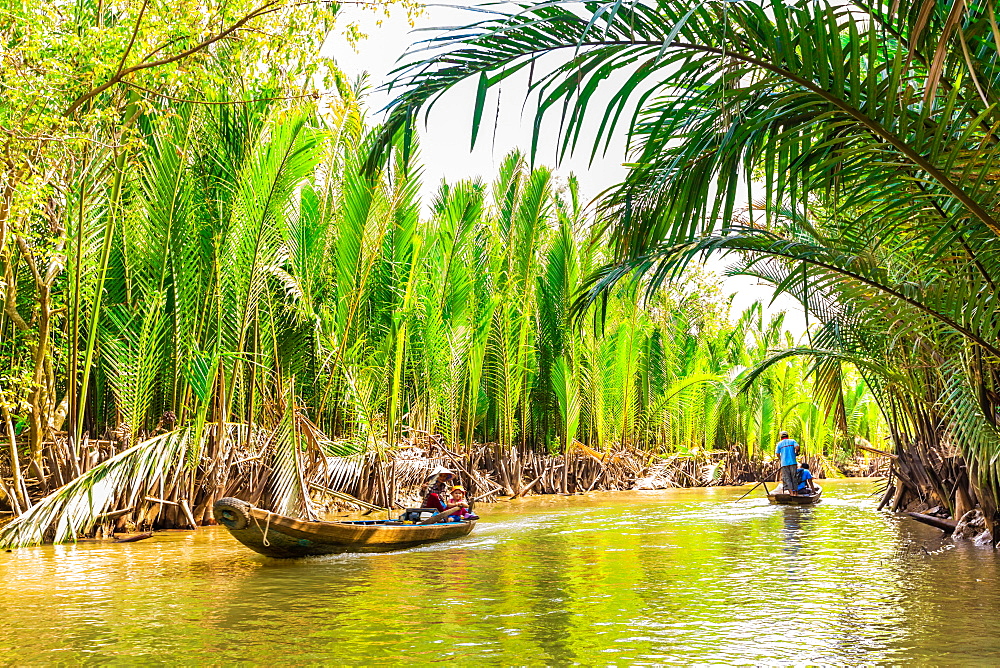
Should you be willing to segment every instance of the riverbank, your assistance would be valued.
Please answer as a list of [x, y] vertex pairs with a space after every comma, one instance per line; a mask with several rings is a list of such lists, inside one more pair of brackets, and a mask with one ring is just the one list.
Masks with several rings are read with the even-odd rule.
[[[720, 450], [693, 449], [682, 453], [658, 454], [634, 448], [619, 448], [601, 452], [575, 441], [565, 454], [550, 455], [514, 448], [505, 451], [496, 444], [474, 444], [463, 452], [450, 449], [437, 437], [412, 438], [396, 447], [347, 456], [330, 456], [322, 453], [339, 448], [303, 418], [304, 438], [313, 446], [293, 459], [292, 477], [281, 496], [273, 494], [276, 471], [262, 466], [260, 458], [254, 454], [260, 440], [235, 431], [228, 436], [228, 466], [206, 471], [183, 467], [170, 483], [128, 488], [116, 494], [87, 497], [93, 508], [71, 519], [77, 537], [103, 537], [117, 534], [213, 525], [212, 506], [219, 497], [232, 496], [283, 514], [320, 518], [360, 512], [391, 516], [403, 508], [421, 505], [421, 486], [440, 466], [453, 470], [474, 504], [531, 495], [722, 486], [777, 479], [778, 465], [772, 458], [748, 457], [742, 447]], [[74, 495], [66, 492], [79, 483], [71, 482], [45, 496], [38, 496], [30, 513], [20, 520], [8, 512], [9, 525], [0, 536], [0, 547], [60, 539], [43, 525], [56, 523]], [[854, 475], [882, 476], [888, 472], [888, 458], [862, 453], [838, 463], [817, 455], [806, 457], [818, 478]], [[116, 453], [111, 442], [98, 445], [107, 449], [108, 458], [91, 466], [85, 477], [93, 479], [116, 475], [113, 468], [126, 451]], [[15, 529], [30, 537], [35, 539], [18, 541]], [[38, 527], [25, 534], [28, 518]], [[73, 534], [62, 533], [61, 540], [73, 539]], [[169, 434], [159, 438], [169, 447]], [[213, 483], [196, 484], [197, 479]]]
[[[492, 444], [478, 444], [467, 454], [451, 451], [440, 442], [400, 448], [386, 459], [370, 459], [352, 482], [345, 475], [332, 480], [326, 490], [338, 485], [339, 490], [366, 502], [387, 507], [418, 504], [420, 500], [420, 485], [439, 467], [450, 468], [467, 489], [469, 498], [475, 501], [491, 502], [503, 497], [514, 498], [535, 495], [704, 487], [730, 486], [763, 480], [777, 480], [779, 466], [774, 458], [748, 457], [741, 446], [726, 450], [694, 450], [682, 453], [659, 454], [626, 447], [601, 453], [577, 442], [563, 455], [545, 455], [532, 452], [501, 452]], [[804, 457], [818, 478], [881, 477], [889, 472], [889, 459], [863, 453], [838, 463], [817, 455]], [[343, 496], [324, 494], [323, 489], [316, 489], [312, 501], [322, 508], [345, 508]], [[380, 489], [371, 482], [381, 480], [390, 482]], [[329, 469], [339, 469], [339, 464], [330, 464]]]
[[[0, 555], [0, 655], [14, 664], [95, 663], [214, 663], [248, 665], [327, 662], [402, 664], [460, 661], [493, 664], [764, 664], [981, 663], [1000, 653], [1000, 635], [993, 612], [1000, 606], [1000, 567], [991, 551], [941, 542], [940, 532], [897, 515], [874, 512], [878, 488], [871, 480], [829, 480], [822, 503], [810, 509], [772, 506], [756, 495], [736, 501], [749, 487], [732, 487], [537, 496], [483, 507], [484, 519], [467, 539], [387, 554], [352, 554], [293, 561], [268, 560], [241, 547], [220, 527], [160, 534], [139, 544], [42, 545]], [[794, 615], [775, 615], [783, 608], [796, 610]]]

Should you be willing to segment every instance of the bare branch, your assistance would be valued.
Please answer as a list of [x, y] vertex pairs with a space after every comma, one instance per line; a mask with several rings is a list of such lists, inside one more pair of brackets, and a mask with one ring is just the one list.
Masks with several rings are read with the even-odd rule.
[[118, 66], [115, 72], [119, 72], [122, 70], [136, 40], [140, 29], [141, 28], [143, 16], [148, 4], [148, 0], [143, 0], [143, 3], [139, 11], [136, 21], [135, 27], [133, 31], [129, 42], [122, 56]]
[[39, 272], [32, 253], [21, 235], [15, 233], [13, 236], [18, 248], [25, 259], [37, 287], [40, 289], [44, 288], [46, 285], [45, 281]]
[[30, 328], [28, 324], [16, 309], [16, 284], [15, 279], [8, 263], [4, 263], [5, 282], [6, 286], [5, 289], [6, 293], [4, 301], [4, 312], [11, 320], [19, 331], [26, 331]]
[[118, 83], [126, 76], [142, 70], [153, 68], [181, 60], [201, 51], [232, 34], [254, 19], [280, 9], [281, 0], [272, 0], [247, 14], [228, 28], [202, 41], [188, 49], [155, 61], [140, 63], [131, 67], [120, 70], [107, 81], [78, 97], [66, 110], [65, 115], [71, 115], [85, 103], [89, 100]]

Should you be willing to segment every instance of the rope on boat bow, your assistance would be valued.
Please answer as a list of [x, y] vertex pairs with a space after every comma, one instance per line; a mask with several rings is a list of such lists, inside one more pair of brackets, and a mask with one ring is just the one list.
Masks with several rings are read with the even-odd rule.
[[[269, 527], [271, 511], [267, 510], [267, 514], [265, 526], [263, 530], [262, 543], [265, 546], [271, 546], [267, 539], [267, 535], [269, 530]], [[255, 515], [252, 515], [256, 524], [258, 529], [260, 530], [259, 521]]]

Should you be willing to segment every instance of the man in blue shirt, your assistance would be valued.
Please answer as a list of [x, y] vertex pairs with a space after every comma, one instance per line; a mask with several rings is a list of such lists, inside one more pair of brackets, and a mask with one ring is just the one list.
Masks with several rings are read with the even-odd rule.
[[785, 492], [793, 495], [797, 495], [798, 482], [798, 467], [797, 456], [799, 452], [799, 445], [795, 440], [790, 438], [787, 432], [783, 431], [780, 434], [781, 440], [777, 443], [776, 450], [781, 468], [781, 478]]
[[814, 477], [811, 473], [809, 465], [807, 462], [803, 462], [798, 472], [800, 483], [799, 481], [797, 492], [801, 495], [811, 496], [816, 493], [815, 483], [813, 481]]

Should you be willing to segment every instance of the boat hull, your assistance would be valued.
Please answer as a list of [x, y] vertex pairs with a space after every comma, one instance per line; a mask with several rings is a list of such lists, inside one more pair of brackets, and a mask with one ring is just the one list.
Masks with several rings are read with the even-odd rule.
[[213, 509], [215, 519], [229, 530], [233, 537], [250, 549], [272, 558], [293, 558], [349, 552], [383, 552], [407, 548], [422, 544], [462, 537], [469, 534], [475, 525], [476, 520], [423, 525], [410, 525], [369, 522], [316, 522], [297, 519], [272, 513], [235, 498], [224, 498], [215, 503]]
[[802, 496], [789, 494], [780, 489], [773, 492], [768, 493], [768, 500], [772, 503], [783, 505], [810, 505], [819, 503], [823, 488], [817, 485], [817, 493], [810, 496]]

